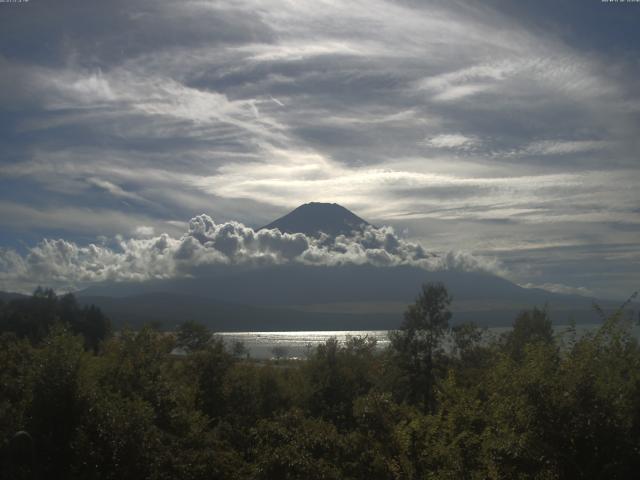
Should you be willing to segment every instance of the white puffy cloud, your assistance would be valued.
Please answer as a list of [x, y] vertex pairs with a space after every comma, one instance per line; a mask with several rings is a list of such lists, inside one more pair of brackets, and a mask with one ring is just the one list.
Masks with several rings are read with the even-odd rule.
[[312, 237], [299, 233], [283, 233], [276, 229], [262, 229], [257, 231], [238, 222], [216, 223], [210, 216], [203, 214], [190, 219], [187, 232], [178, 238], [165, 233], [153, 237], [149, 227], [138, 227], [138, 237], [126, 239], [118, 236], [112, 241], [84, 246], [62, 239], [45, 239], [22, 255], [11, 249], [0, 249], [0, 290], [29, 291], [38, 285], [51, 286], [63, 290], [70, 290], [105, 281], [143, 281], [191, 276], [204, 267], [227, 265], [260, 267], [266, 265], [299, 264], [311, 266], [337, 266], [349, 264], [370, 264], [381, 267], [411, 265], [430, 270], [452, 269], [499, 272], [499, 264], [462, 253], [435, 254], [426, 251], [421, 245], [398, 237], [391, 227], [368, 227], [349, 236], [341, 235], [334, 238], [326, 235]]
[[[523, 244], [538, 248], [556, 242], [582, 246], [561, 251], [562, 268], [546, 271], [550, 256], [519, 258], [518, 264], [536, 263], [541, 278], [518, 278], [518, 282], [558, 282], [627, 291], [637, 284], [638, 241], [638, 140], [640, 101], [637, 86], [637, 42], [610, 43], [621, 29], [623, 11], [602, 4], [569, 19], [572, 28], [556, 28], [562, 21], [559, 11], [545, 19], [529, 19], [536, 1], [505, 9], [501, 2], [470, 2], [359, 0], [350, 2], [320, 1], [118, 0], [90, 3], [72, 0], [54, 6], [47, 2], [31, 2], [30, 8], [10, 8], [1, 16], [0, 93], [4, 122], [0, 168], [0, 229], [9, 246], [23, 243], [24, 236], [122, 235], [149, 240], [157, 234], [135, 231], [142, 224], [170, 234], [175, 241], [185, 229], [178, 221], [201, 211], [258, 226], [309, 200], [346, 204], [367, 219], [421, 232], [430, 246], [494, 252], [504, 261]], [[598, 246], [627, 244], [629, 260], [613, 262]], [[371, 261], [389, 263], [398, 259], [383, 249], [366, 249]], [[589, 268], [591, 281], [563, 278], [570, 268], [584, 273]], [[311, 244], [299, 260], [322, 256], [327, 250]], [[588, 244], [594, 256], [571, 264]], [[367, 258], [352, 244], [352, 258]], [[198, 247], [187, 240], [182, 253]], [[211, 249], [194, 250], [208, 259]]]

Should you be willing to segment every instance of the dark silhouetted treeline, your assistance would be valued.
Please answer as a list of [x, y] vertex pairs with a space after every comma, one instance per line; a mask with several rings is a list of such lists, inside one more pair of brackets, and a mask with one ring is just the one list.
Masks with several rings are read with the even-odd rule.
[[581, 335], [571, 331], [556, 337], [546, 310], [533, 309], [518, 316], [511, 331], [494, 339], [470, 323], [449, 329], [451, 299], [442, 284], [424, 285], [414, 304], [407, 309], [402, 329], [391, 333], [391, 346], [382, 350], [369, 338], [352, 338], [343, 345], [332, 338], [309, 353], [307, 360], [252, 361], [240, 345], [226, 346], [199, 324], [185, 323], [175, 335], [163, 334], [149, 327], [108, 336], [108, 324], [98, 311], [79, 309], [71, 297], [56, 298], [51, 292], [40, 291], [30, 300], [2, 305], [0, 348], [0, 442], [3, 478], [85, 479], [632, 479], [640, 469], [640, 348], [631, 333], [631, 318], [622, 308], [604, 320], [600, 329]]
[[53, 290], [38, 287], [31, 297], [22, 297], [13, 299], [7, 302], [0, 301], [0, 332], [10, 332], [21, 338], [26, 338], [33, 344], [39, 344], [48, 336], [54, 326], [65, 326], [73, 333], [81, 335], [84, 339], [87, 348], [97, 351], [100, 343], [111, 333], [111, 327], [109, 319], [95, 306], [79, 306], [73, 293], [58, 297]]

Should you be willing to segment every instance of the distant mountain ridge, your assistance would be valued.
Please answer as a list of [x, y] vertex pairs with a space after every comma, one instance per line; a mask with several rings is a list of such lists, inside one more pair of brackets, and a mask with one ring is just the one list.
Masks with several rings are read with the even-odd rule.
[[[83, 301], [90, 300], [104, 308], [107, 313], [136, 324], [146, 317], [167, 325], [175, 324], [179, 317], [202, 321], [217, 329], [234, 330], [311, 330], [396, 328], [401, 324], [403, 311], [415, 298], [424, 282], [443, 282], [453, 297], [453, 323], [472, 321], [482, 325], [509, 325], [522, 309], [548, 304], [555, 321], [566, 323], [570, 317], [579, 322], [597, 321], [588, 298], [571, 295], [561, 295], [542, 290], [523, 288], [506, 279], [489, 273], [455, 270], [429, 271], [413, 266], [377, 267], [373, 265], [347, 265], [336, 266], [277, 265], [252, 268], [228, 265], [218, 267], [195, 278], [178, 278], [137, 283], [117, 283], [96, 285], [78, 293]], [[321, 232], [330, 236], [347, 235], [363, 231], [370, 223], [338, 204], [311, 202], [301, 206], [261, 228], [279, 230], [284, 233], [299, 233], [317, 237]], [[602, 307], [612, 307], [608, 302]]]
[[[554, 323], [567, 324], [571, 318], [578, 323], [596, 323], [598, 318], [591, 306], [591, 299], [574, 295], [555, 294], [544, 290], [523, 288], [498, 276], [480, 272], [448, 271], [433, 272], [410, 266], [380, 267], [369, 265], [349, 265], [329, 267], [317, 267], [285, 265], [235, 271], [225, 270], [201, 278], [180, 278], [142, 283], [119, 283], [96, 285], [78, 293], [81, 302], [98, 304], [113, 319], [121, 318], [132, 324], [142, 324], [144, 319], [162, 322], [164, 326], [174, 325], [182, 319], [194, 319], [209, 324], [212, 328], [235, 331], [389, 329], [398, 328], [407, 305], [414, 301], [423, 282], [443, 282], [452, 295], [453, 324], [469, 321], [485, 326], [509, 326], [519, 312], [527, 308], [548, 306]], [[599, 304], [610, 312], [618, 303], [604, 301]]]
[[348, 235], [360, 231], [371, 224], [337, 203], [328, 203], [312, 202], [300, 206], [284, 216], [259, 229], [277, 229], [284, 233], [302, 233], [309, 236], [318, 236], [321, 232], [333, 237], [340, 235]]
[[0, 301], [7, 302], [9, 302], [13, 300], [22, 298], [26, 298], [28, 296], [18, 293], [12, 292], [8, 292], [0, 291]]
[[124, 297], [79, 296], [78, 301], [84, 305], [97, 305], [112, 321], [116, 329], [126, 325], [137, 328], [146, 323], [154, 323], [164, 330], [175, 330], [183, 321], [195, 321], [206, 325], [215, 331], [288, 331], [337, 330], [394, 329], [399, 325], [400, 315], [387, 313], [368, 315], [342, 313], [307, 312], [288, 308], [265, 307], [221, 301], [216, 299], [171, 292], [155, 292]]
[[[93, 285], [77, 293], [80, 303], [98, 305], [118, 325], [128, 324], [138, 326], [146, 322], [159, 322], [166, 328], [173, 328], [186, 319], [199, 321], [218, 331], [341, 330], [391, 329], [399, 327], [406, 306], [413, 302], [424, 282], [442, 282], [452, 296], [453, 324], [471, 320], [483, 326], [509, 326], [517, 314], [524, 309], [548, 305], [553, 321], [564, 325], [572, 318], [578, 323], [594, 323], [599, 320], [592, 307], [592, 299], [576, 295], [557, 294], [538, 289], [523, 288], [502, 277], [486, 272], [453, 269], [432, 271], [409, 265], [378, 267], [371, 264], [344, 264], [337, 266], [311, 266], [300, 264], [253, 266], [226, 264], [190, 276], [135, 282], [106, 282]], [[317, 237], [321, 232], [330, 236], [347, 235], [362, 231], [371, 224], [340, 205], [313, 202], [301, 206], [262, 228], [276, 228], [285, 233], [299, 233]], [[603, 301], [599, 305], [611, 312], [618, 303]], [[16, 294], [0, 293], [0, 299], [9, 299]]]

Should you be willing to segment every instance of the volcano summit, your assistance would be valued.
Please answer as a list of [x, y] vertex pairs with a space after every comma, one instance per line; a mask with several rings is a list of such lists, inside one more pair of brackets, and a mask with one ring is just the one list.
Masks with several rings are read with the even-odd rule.
[[326, 203], [312, 202], [300, 206], [289, 213], [265, 226], [260, 229], [277, 229], [284, 233], [302, 233], [309, 236], [317, 236], [321, 233], [334, 237], [340, 235], [350, 235], [354, 232], [362, 232], [369, 223], [341, 205], [334, 203]]
[[471, 320], [483, 325], [509, 325], [520, 310], [548, 304], [556, 320], [564, 323], [569, 316], [592, 321], [591, 300], [577, 295], [561, 295], [538, 289], [522, 287], [494, 273], [476, 257], [458, 252], [430, 252], [418, 244], [397, 236], [390, 227], [375, 227], [340, 205], [308, 202], [257, 231], [238, 222], [218, 223], [205, 214], [190, 219], [189, 230], [179, 238], [161, 237], [122, 243], [125, 253], [99, 251], [101, 259], [111, 256], [121, 272], [144, 268], [145, 279], [132, 281], [123, 275], [119, 281], [106, 278], [93, 281], [79, 296], [99, 306], [113, 318], [124, 318], [132, 324], [153, 320], [169, 326], [179, 320], [196, 319], [217, 330], [334, 330], [395, 328], [400, 324], [402, 313], [424, 282], [443, 282], [453, 297], [453, 323]]

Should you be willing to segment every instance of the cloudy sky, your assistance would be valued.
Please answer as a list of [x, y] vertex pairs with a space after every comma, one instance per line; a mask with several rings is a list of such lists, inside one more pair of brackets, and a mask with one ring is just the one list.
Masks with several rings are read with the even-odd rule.
[[0, 288], [20, 290], [48, 279], [51, 258], [64, 263], [75, 252], [74, 268], [94, 269], [96, 260], [119, 254], [138, 264], [153, 261], [147, 254], [162, 238], [179, 249], [193, 233], [194, 220], [212, 218], [218, 225], [234, 220], [255, 229], [307, 201], [338, 202], [376, 225], [390, 225], [410, 250], [418, 243], [430, 252], [466, 252], [519, 284], [606, 297], [625, 297], [640, 287], [640, 91], [640, 2], [607, 3], [600, 0], [515, 2], [500, 1], [343, 1], [79, 0], [57, 1], [34, 0], [0, 4]]

